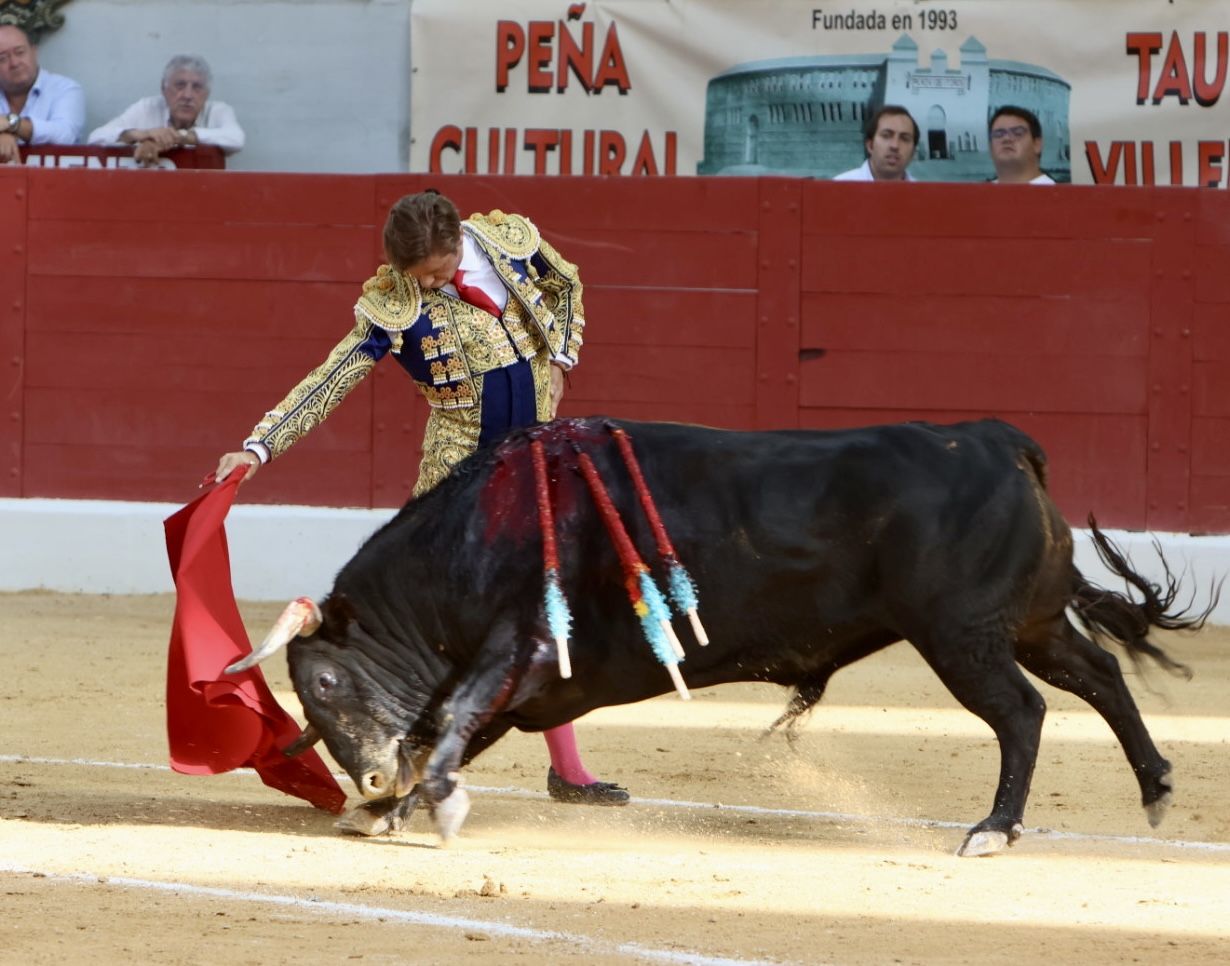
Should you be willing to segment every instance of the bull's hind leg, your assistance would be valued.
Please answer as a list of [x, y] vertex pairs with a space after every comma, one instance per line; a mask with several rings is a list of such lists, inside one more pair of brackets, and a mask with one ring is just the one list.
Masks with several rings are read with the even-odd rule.
[[1021, 835], [1024, 809], [1037, 756], [1045, 707], [1043, 698], [1016, 665], [1009, 636], [995, 629], [964, 629], [957, 632], [910, 640], [957, 700], [989, 725], [997, 737], [1001, 760], [1000, 774], [991, 814], [971, 829], [957, 854], [964, 856], [993, 854], [1014, 843]]
[[1061, 615], [1041, 641], [1020, 640], [1016, 647], [1017, 658], [1023, 666], [1049, 684], [1078, 696], [1091, 705], [1106, 721], [1118, 739], [1140, 785], [1143, 803], [1151, 826], [1158, 825], [1172, 801], [1173, 783], [1170, 764], [1159, 752], [1146, 729], [1115, 656], [1092, 643]]

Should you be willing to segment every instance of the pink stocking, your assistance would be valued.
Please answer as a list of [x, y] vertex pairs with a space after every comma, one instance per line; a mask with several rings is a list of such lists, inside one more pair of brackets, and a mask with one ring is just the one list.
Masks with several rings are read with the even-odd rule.
[[571, 722], [543, 732], [546, 741], [552, 766], [557, 774], [566, 781], [575, 785], [589, 785], [599, 780], [586, 769], [581, 759], [576, 742], [574, 729]]

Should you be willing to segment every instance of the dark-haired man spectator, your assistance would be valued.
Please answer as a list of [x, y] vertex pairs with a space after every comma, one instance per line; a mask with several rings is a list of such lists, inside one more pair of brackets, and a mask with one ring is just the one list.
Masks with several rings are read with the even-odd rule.
[[0, 27], [0, 164], [18, 163], [20, 144], [75, 144], [78, 140], [85, 123], [85, 99], [81, 86], [69, 78], [40, 69], [36, 46], [22, 27], [4, 23]]
[[919, 137], [919, 127], [906, 109], [897, 105], [885, 105], [874, 114], [866, 126], [864, 145], [867, 157], [862, 166], [837, 174], [832, 180], [839, 181], [914, 181], [907, 169], [914, 157]]
[[1042, 171], [1040, 161], [1043, 149], [1042, 129], [1038, 116], [1028, 109], [1007, 105], [999, 108], [992, 117], [988, 126], [991, 159], [996, 171], [995, 183], [1055, 184], [1054, 180]]
[[200, 145], [215, 145], [228, 155], [243, 148], [246, 139], [234, 111], [227, 103], [210, 99], [212, 73], [205, 59], [194, 55], [177, 55], [168, 62], [164, 70], [160, 96], [145, 97], [131, 105], [116, 118], [90, 132], [87, 143], [91, 145], [134, 144], [134, 158], [144, 166], [155, 166], [162, 154], [180, 147]]

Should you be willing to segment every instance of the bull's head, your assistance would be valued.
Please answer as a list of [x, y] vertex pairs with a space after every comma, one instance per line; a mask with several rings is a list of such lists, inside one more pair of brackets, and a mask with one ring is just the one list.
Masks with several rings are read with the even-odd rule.
[[372, 639], [360, 626], [343, 598], [328, 598], [323, 610], [307, 597], [290, 603], [265, 639], [250, 655], [226, 668], [228, 674], [245, 671], [287, 645], [291, 679], [309, 723], [303, 739], [291, 748], [302, 751], [311, 744], [313, 736], [323, 740], [331, 754], [350, 776], [361, 794], [368, 799], [407, 795], [413, 787], [432, 748], [425, 740], [408, 737], [417, 715], [404, 701], [379, 682], [390, 680], [388, 669], [383, 672], [370, 655]]

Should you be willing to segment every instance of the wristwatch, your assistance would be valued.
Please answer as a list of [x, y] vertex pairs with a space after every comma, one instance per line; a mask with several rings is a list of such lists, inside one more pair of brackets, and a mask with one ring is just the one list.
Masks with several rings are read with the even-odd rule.
[[6, 115], [5, 119], [7, 126], [5, 131], [0, 133], [6, 133], [11, 134], [15, 137], [19, 136], [17, 130], [21, 120], [21, 115], [11, 112]]

